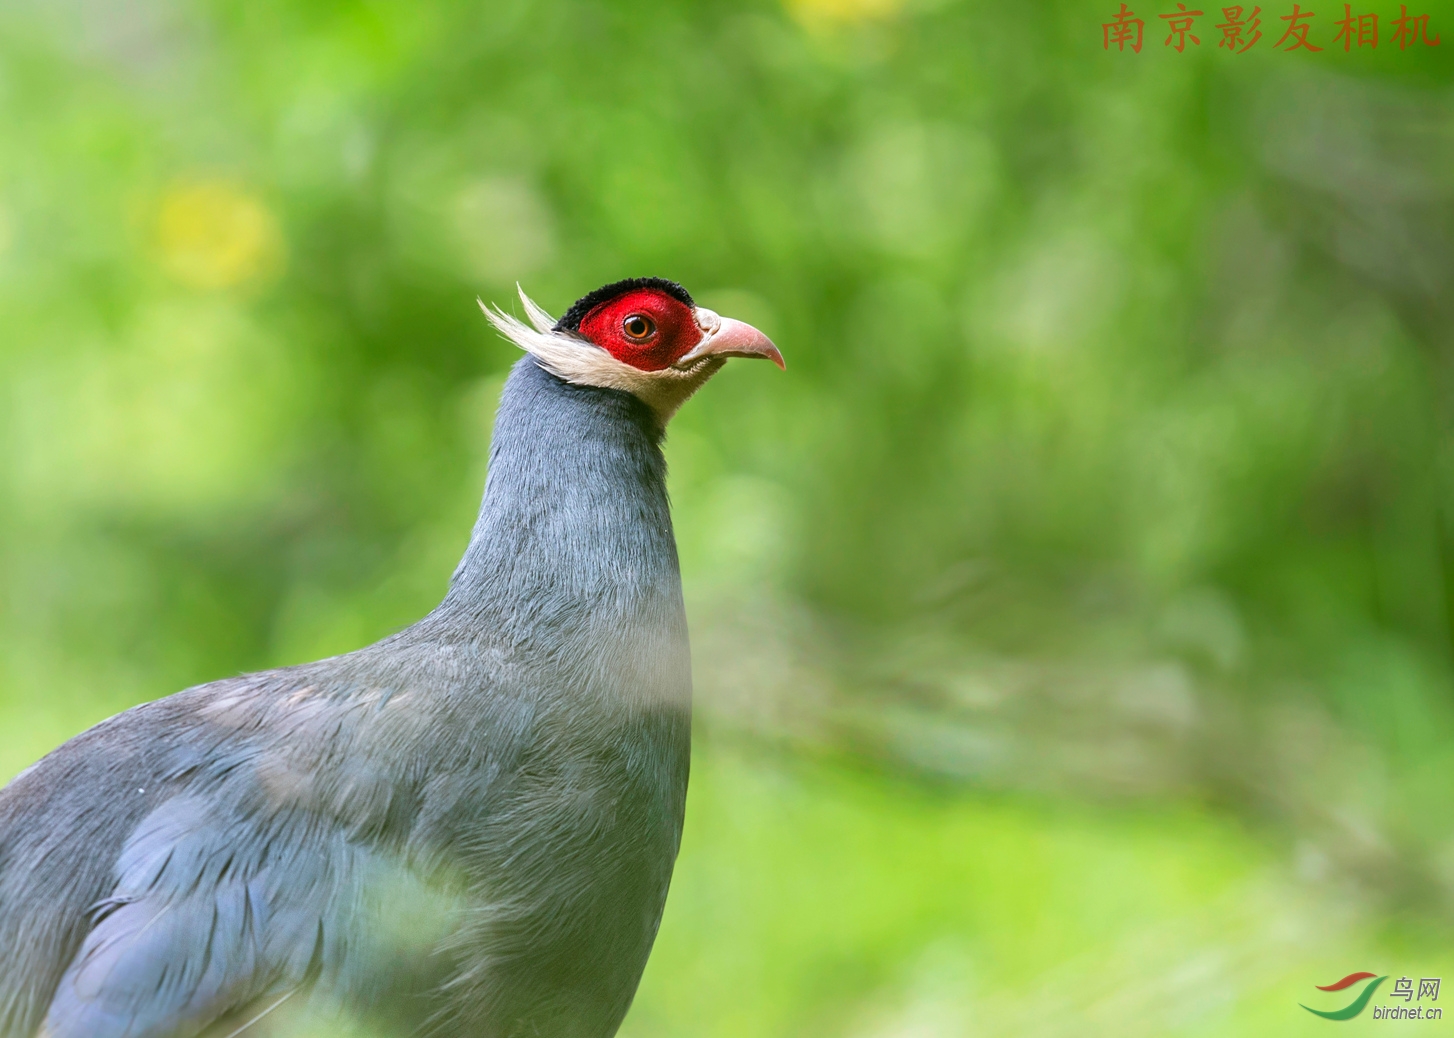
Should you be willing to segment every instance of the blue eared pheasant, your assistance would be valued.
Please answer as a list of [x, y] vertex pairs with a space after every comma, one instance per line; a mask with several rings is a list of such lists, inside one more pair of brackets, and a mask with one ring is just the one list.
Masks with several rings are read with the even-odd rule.
[[612, 1036], [628, 1009], [657, 930], [681, 833], [689, 761], [690, 661], [660, 444], [668, 418], [731, 357], [783, 358], [761, 332], [697, 306], [678, 284], [655, 278], [617, 282], [582, 297], [557, 323], [522, 295], [529, 324], [487, 309], [496, 328], [525, 350], [501, 396], [481, 514], [442, 604], [415, 625], [362, 650], [319, 662], [217, 681], [126, 711], [67, 742], [0, 790], [0, 1038], [181, 1038], [292, 1033], [297, 1026], [364, 1027], [369, 1035]]

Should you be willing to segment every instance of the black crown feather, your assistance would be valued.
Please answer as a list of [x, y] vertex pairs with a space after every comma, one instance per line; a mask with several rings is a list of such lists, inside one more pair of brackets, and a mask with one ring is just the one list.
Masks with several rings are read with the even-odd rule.
[[666, 293], [689, 307], [695, 306], [690, 294], [677, 282], [657, 277], [642, 277], [621, 280], [598, 288], [575, 301], [555, 324], [553, 330], [559, 332], [578, 332], [581, 321], [592, 309], [626, 292], [644, 289], [653, 289]]

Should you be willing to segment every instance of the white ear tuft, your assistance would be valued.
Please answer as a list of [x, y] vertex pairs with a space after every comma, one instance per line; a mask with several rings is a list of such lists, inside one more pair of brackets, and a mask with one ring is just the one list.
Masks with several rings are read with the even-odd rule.
[[525, 294], [522, 288], [517, 281], [517, 291], [524, 307], [528, 318], [537, 331], [544, 333], [548, 333], [552, 331], [555, 321], [552, 317]]
[[531, 351], [534, 338], [537, 334], [512, 315], [508, 314], [498, 307], [485, 304], [482, 300], [477, 298], [477, 302], [486, 317], [501, 335], [523, 350]]
[[621, 365], [604, 350], [576, 336], [555, 332], [550, 316], [521, 292], [521, 296], [534, 329], [497, 306], [487, 305], [477, 299], [484, 314], [500, 334], [521, 349], [533, 355], [548, 370], [568, 381], [601, 384], [582, 374], [601, 364]]

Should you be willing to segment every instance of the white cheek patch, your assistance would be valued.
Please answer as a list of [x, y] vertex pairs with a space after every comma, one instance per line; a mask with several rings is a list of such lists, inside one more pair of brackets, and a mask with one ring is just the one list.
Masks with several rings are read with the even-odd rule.
[[721, 358], [707, 358], [685, 370], [670, 368], [654, 372], [640, 370], [615, 358], [605, 350], [574, 334], [553, 330], [554, 320], [516, 285], [530, 325], [494, 306], [489, 306], [477, 300], [486, 317], [504, 337], [534, 357], [546, 370], [567, 382], [629, 392], [651, 407], [663, 427], [681, 405], [723, 365]]

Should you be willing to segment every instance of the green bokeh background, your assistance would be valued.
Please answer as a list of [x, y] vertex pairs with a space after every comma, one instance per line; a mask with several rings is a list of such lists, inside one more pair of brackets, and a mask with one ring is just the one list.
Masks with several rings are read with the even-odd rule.
[[1262, 42], [1233, 56], [1208, 14], [1183, 54], [1165, 46], [1160, 7], [1132, 4], [1148, 24], [1141, 53], [1102, 48], [1114, 4], [901, 0], [662, 3], [228, 0], [13, 0], [0, 8], [0, 777], [123, 707], [220, 676], [347, 651], [401, 627], [433, 607], [465, 542], [481, 488], [493, 407], [514, 352], [481, 319], [475, 296], [511, 307], [516, 280], [553, 313], [596, 284], [639, 273], [677, 277], [709, 306], [760, 325], [784, 349], [790, 370], [733, 364], [674, 420], [667, 451], [696, 654], [699, 712], [688, 833], [657, 951], [623, 1035], [647, 1036], [1286, 1035], [1380, 1025], [1325, 1023], [1297, 1007], [1343, 1004], [1313, 989], [1352, 971], [1454, 978], [1454, 15], [1448, 0], [1418, 0], [1440, 45], [1396, 46], [1383, 0], [1378, 49], [1334, 44], [1339, 4], [1312, 4], [1314, 53], [1273, 49], [1291, 4], [1266, 6]]

